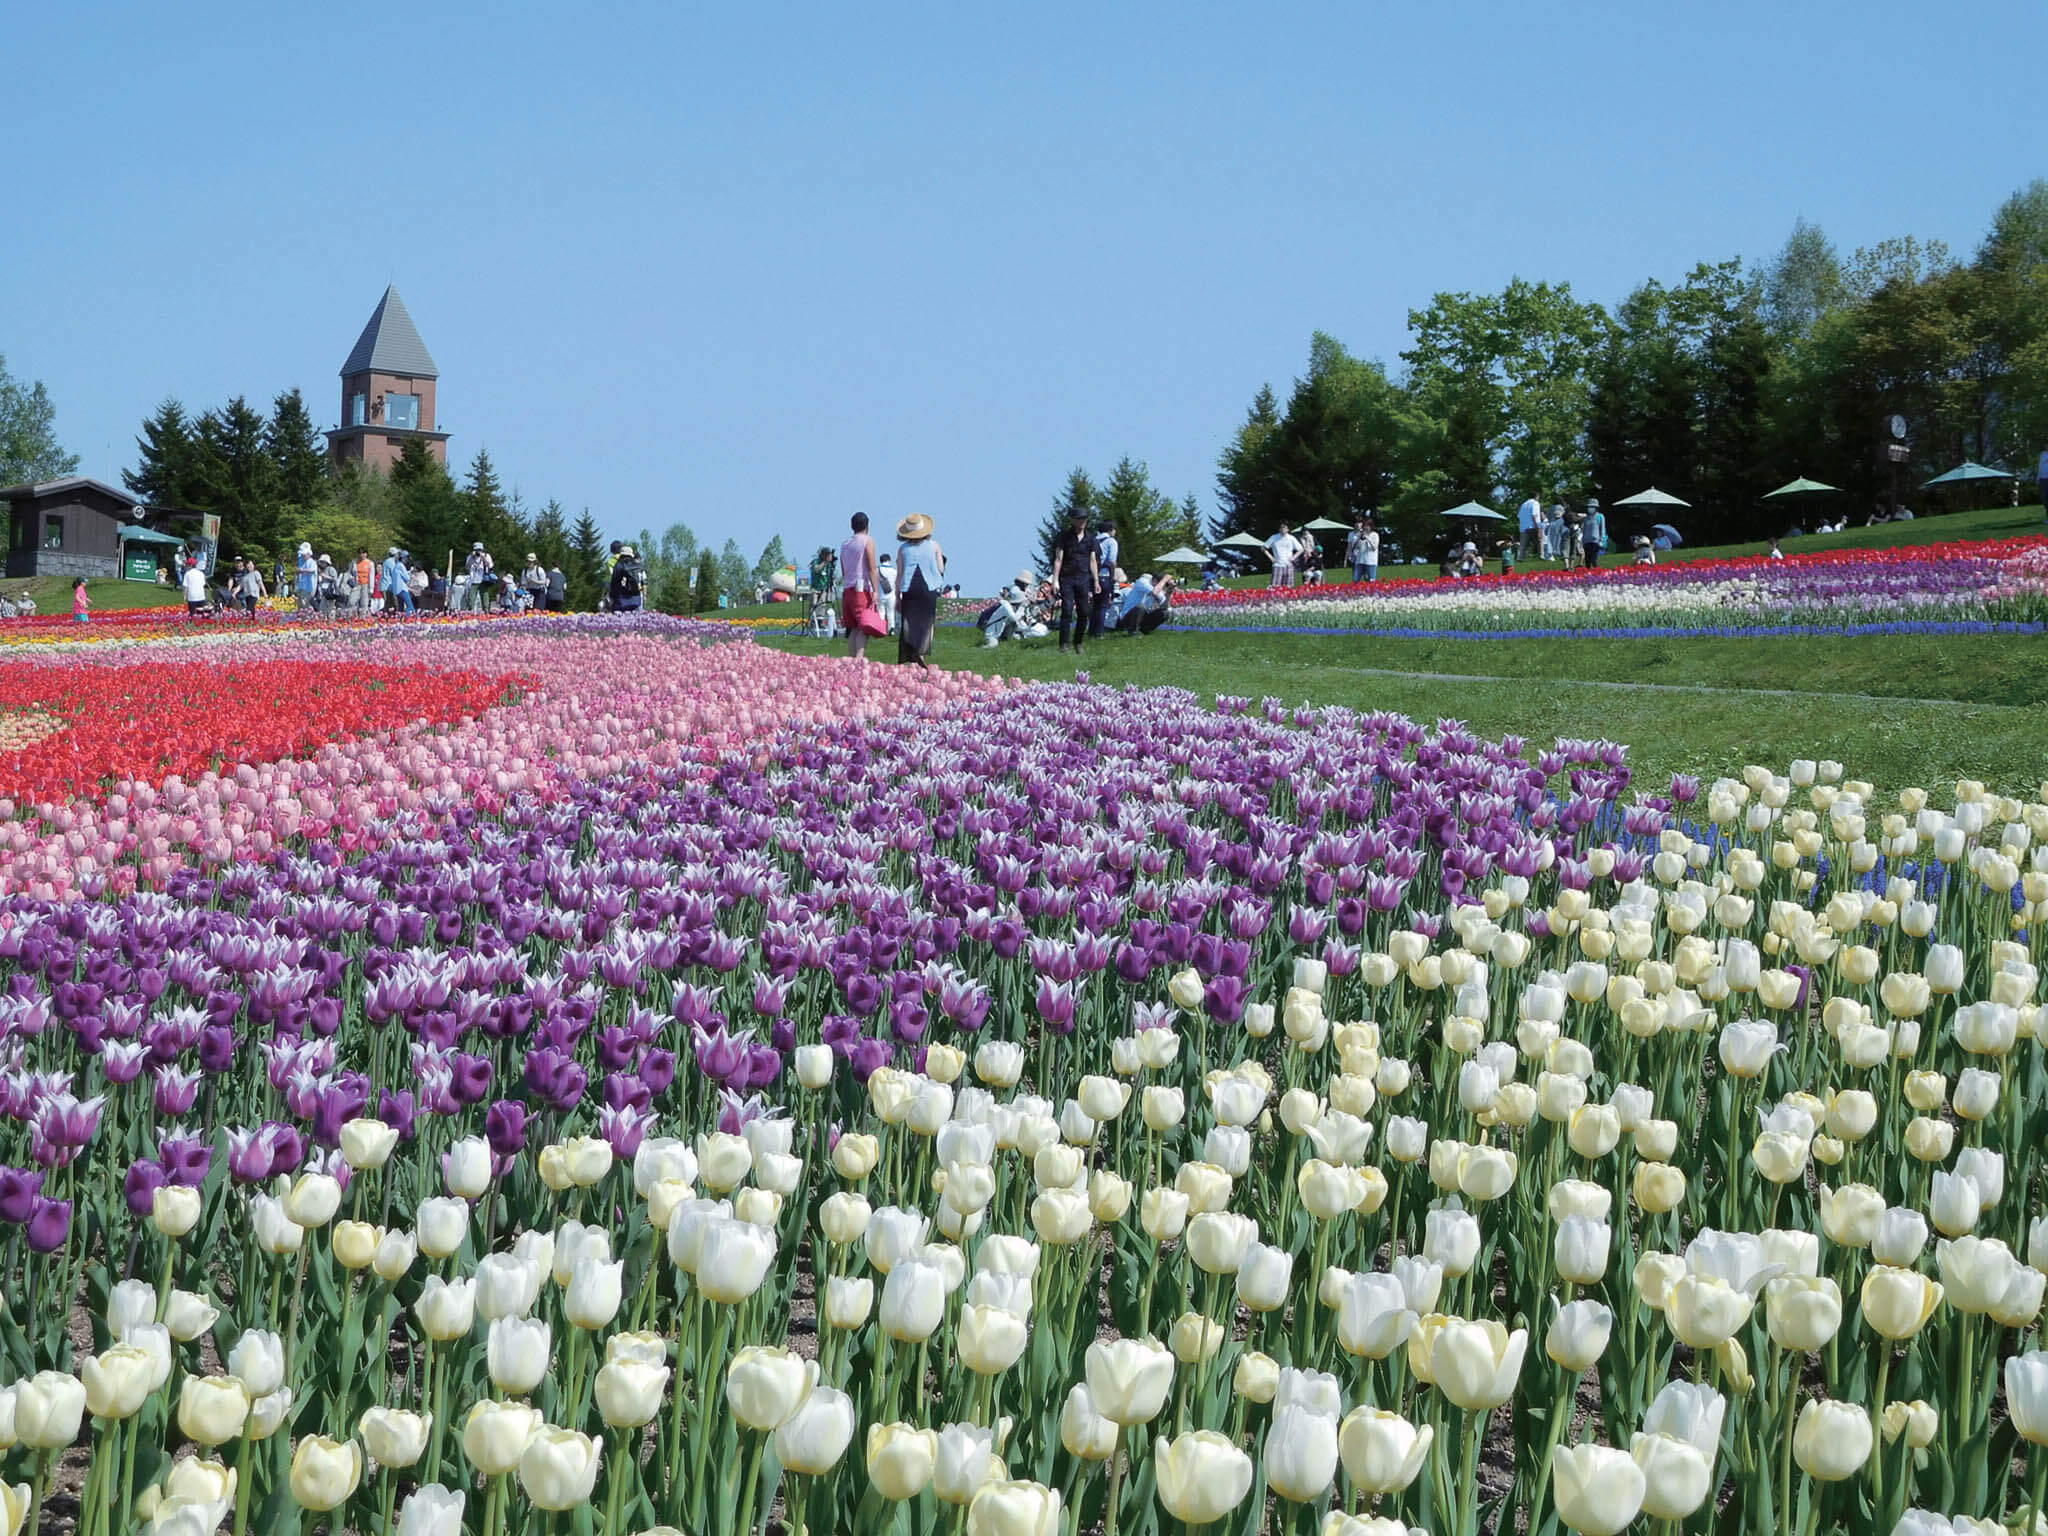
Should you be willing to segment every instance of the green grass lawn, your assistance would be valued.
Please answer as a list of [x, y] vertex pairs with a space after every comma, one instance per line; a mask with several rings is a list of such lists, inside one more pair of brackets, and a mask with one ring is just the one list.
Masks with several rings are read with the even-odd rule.
[[[1168, 631], [1144, 639], [1110, 636], [1090, 647], [1081, 663], [1093, 681], [1111, 685], [1178, 685], [1209, 699], [1219, 693], [1397, 711], [1419, 719], [1455, 718], [1490, 736], [1611, 738], [1628, 743], [1642, 782], [1660, 784], [1673, 772], [1725, 773], [1753, 761], [1781, 768], [1794, 757], [1833, 757], [1886, 791], [1969, 776], [2032, 795], [2048, 771], [2040, 708], [2048, 699], [2048, 638], [1929, 636], [1638, 641], [1449, 641]], [[942, 629], [932, 660], [940, 666], [1035, 679], [1073, 679], [1078, 667], [1048, 639], [982, 649], [975, 631]], [[764, 633], [760, 642], [799, 652], [844, 654], [844, 645]], [[894, 664], [894, 641], [874, 645], [876, 659]]]
[[[1914, 521], [1848, 529], [1840, 533], [1785, 539], [1781, 546], [1787, 554], [1813, 551], [1902, 547], [1956, 540], [1995, 539], [2048, 531], [2041, 506], [2037, 502], [1937, 516], [1916, 517]], [[1686, 545], [1674, 551], [1659, 552], [1659, 561], [1676, 562], [1763, 554], [1768, 542], [1757, 542], [1700, 546]], [[1437, 567], [1434, 562], [1424, 565], [1381, 566], [1380, 581], [1436, 580]], [[1349, 579], [1349, 569], [1340, 565], [1344, 536], [1332, 532], [1323, 547], [1332, 563], [1326, 567], [1326, 577], [1332, 582]], [[1268, 586], [1268, 575], [1260, 573], [1225, 581], [1226, 586], [1243, 588]], [[1535, 560], [1518, 563], [1518, 572], [1556, 569], [1559, 562]], [[1609, 552], [1605, 565], [1626, 564], [1629, 554]], [[1514, 524], [1501, 524], [1503, 538]], [[1489, 558], [1488, 569], [1496, 569], [1496, 563]]]
[[[173, 605], [183, 606], [178, 588], [118, 579], [92, 579], [87, 582], [88, 595], [94, 612]], [[0, 593], [14, 600], [24, 589], [32, 595], [39, 614], [71, 611], [73, 583], [67, 577], [44, 576], [32, 578], [0, 581]]]

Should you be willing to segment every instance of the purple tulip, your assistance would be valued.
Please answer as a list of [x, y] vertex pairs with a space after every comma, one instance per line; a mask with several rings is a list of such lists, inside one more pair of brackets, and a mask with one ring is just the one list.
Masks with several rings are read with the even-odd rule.
[[197, 1058], [201, 1070], [209, 1075], [220, 1075], [232, 1069], [236, 1047], [235, 1035], [230, 1027], [215, 1024], [207, 1026], [200, 1031], [197, 1042]]
[[169, 1182], [166, 1172], [157, 1162], [146, 1159], [137, 1159], [128, 1167], [124, 1180], [124, 1193], [128, 1209], [136, 1218], [147, 1218], [153, 1211], [155, 1192]]
[[43, 1186], [45, 1175], [42, 1170], [0, 1166], [0, 1220], [18, 1225], [28, 1221]]
[[674, 1081], [677, 1072], [678, 1060], [676, 1053], [664, 1048], [651, 1048], [644, 1053], [638, 1070], [641, 1078], [657, 1098], [666, 1092]]
[[163, 1066], [157, 1070], [154, 1089], [154, 1103], [157, 1113], [164, 1118], [174, 1120], [192, 1112], [203, 1075], [196, 1072], [188, 1072], [172, 1066]]
[[380, 1091], [377, 1118], [398, 1131], [402, 1140], [410, 1141], [414, 1138], [418, 1111], [415, 1096], [410, 1090], [394, 1091]]
[[26, 1224], [27, 1245], [34, 1252], [48, 1254], [64, 1246], [69, 1234], [72, 1215], [71, 1201], [51, 1199], [38, 1196]]
[[501, 1099], [492, 1103], [486, 1111], [484, 1133], [493, 1153], [500, 1158], [515, 1157], [526, 1146], [526, 1129], [528, 1113], [525, 1105], [513, 1100]]

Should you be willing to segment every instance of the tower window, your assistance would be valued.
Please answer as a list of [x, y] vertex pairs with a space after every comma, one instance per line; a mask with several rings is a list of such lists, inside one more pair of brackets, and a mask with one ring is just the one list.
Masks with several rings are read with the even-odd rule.
[[367, 397], [364, 392], [358, 391], [352, 394], [350, 403], [349, 426], [361, 426], [366, 423]]
[[419, 426], [420, 395], [388, 393], [384, 397], [384, 421], [387, 426], [415, 431]]

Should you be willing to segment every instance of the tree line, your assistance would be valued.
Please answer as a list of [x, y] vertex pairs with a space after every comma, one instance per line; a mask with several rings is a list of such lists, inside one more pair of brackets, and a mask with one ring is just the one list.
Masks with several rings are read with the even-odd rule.
[[2034, 454], [2048, 444], [2048, 181], [2037, 180], [2002, 204], [1972, 259], [1957, 260], [1941, 242], [1902, 237], [1842, 256], [1821, 230], [1801, 220], [1774, 259], [1702, 263], [1674, 286], [1648, 279], [1613, 309], [1575, 298], [1568, 284], [1513, 280], [1497, 294], [1441, 293], [1407, 317], [1410, 342], [1394, 371], [1318, 331], [1284, 405], [1269, 385], [1260, 389], [1220, 455], [1212, 539], [1325, 517], [1347, 522], [1369, 509], [1412, 543], [1439, 529], [1441, 511], [1472, 499], [1508, 512], [1527, 495], [1575, 506], [1596, 495], [1606, 506], [1653, 485], [1693, 505], [1680, 519], [1693, 542], [1714, 543], [1782, 532], [1789, 514], [1762, 496], [1800, 474], [1842, 489], [1827, 507], [1859, 521], [1886, 501], [1893, 479], [1891, 417], [1905, 418], [1907, 454], [1897, 484], [1911, 488], [1967, 458], [2031, 474]]
[[[297, 388], [277, 395], [268, 416], [241, 396], [194, 417], [175, 399], [166, 400], [145, 422], [137, 444], [137, 466], [122, 475], [129, 492], [152, 506], [218, 514], [223, 555], [290, 562], [301, 540], [339, 563], [366, 549], [379, 559], [389, 546], [404, 548], [428, 570], [460, 569], [474, 543], [482, 543], [502, 571], [516, 573], [530, 550], [545, 567], [563, 569], [571, 608], [594, 609], [605, 590], [610, 550], [587, 506], [573, 521], [559, 499], [531, 507], [516, 489], [507, 493], [486, 448], [479, 448], [459, 482], [433, 454], [424, 439], [409, 438], [388, 475], [352, 462], [336, 470]], [[717, 607], [721, 592], [732, 602], [751, 601], [757, 564], [783, 564], [779, 538], [750, 566], [729, 541], [723, 556], [704, 551], [710, 570], [700, 571], [696, 537], [680, 525], [669, 530], [658, 552], [644, 533], [639, 547], [649, 570], [647, 604], [680, 614]], [[689, 568], [679, 585], [673, 569], [679, 559]]]
[[1125, 455], [1099, 485], [1083, 467], [1075, 467], [1037, 532], [1037, 575], [1048, 575], [1052, 568], [1054, 542], [1076, 512], [1089, 515], [1095, 528], [1113, 530], [1119, 545], [1118, 563], [1132, 578], [1155, 568], [1157, 557], [1182, 544], [1200, 544], [1203, 528], [1198, 503], [1191, 491], [1179, 503], [1152, 485], [1147, 464]]

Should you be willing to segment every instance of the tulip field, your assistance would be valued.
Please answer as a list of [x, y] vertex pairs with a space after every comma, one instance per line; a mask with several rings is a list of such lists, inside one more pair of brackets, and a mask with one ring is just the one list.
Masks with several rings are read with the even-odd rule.
[[1844, 549], [1792, 554], [1776, 562], [1761, 556], [1688, 560], [1680, 551], [1654, 567], [1629, 564], [1625, 556], [1600, 568], [1485, 575], [1461, 581], [1401, 581], [1183, 593], [1174, 600], [1173, 623], [1187, 628], [1305, 633], [1369, 632], [1397, 636], [1497, 639], [1596, 637], [1823, 635], [1962, 633], [2041, 633], [2048, 618], [2048, 537], [2028, 535], [1881, 549]]
[[[2043, 921], [2048, 919], [2048, 787], [1955, 782], [1884, 793], [1817, 756], [1641, 783], [1618, 741], [1527, 742], [1347, 708], [877, 666], [773, 651], [731, 627], [646, 615], [209, 628], [150, 616], [0, 647], [0, 1532], [470, 1536], [1077, 1536], [1080, 1531], [1348, 1536], [2033, 1532], [2048, 1509]], [[2009, 603], [1999, 622], [2041, 621], [2037, 544], [1910, 573], [1941, 603]]]

